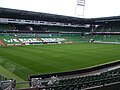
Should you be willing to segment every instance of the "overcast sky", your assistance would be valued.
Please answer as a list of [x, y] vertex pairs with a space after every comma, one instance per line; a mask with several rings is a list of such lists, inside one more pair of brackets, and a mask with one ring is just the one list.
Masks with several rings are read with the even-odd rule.
[[89, 18], [103, 17], [114, 16], [119, 16], [120, 14], [120, 0], [85, 0], [84, 16], [80, 16], [83, 14], [83, 7], [76, 7], [77, 3], [77, 0], [0, 0], [0, 7], [10, 8], [15, 9], [25, 10], [41, 12], [48, 13], [63, 15], [78, 17]]

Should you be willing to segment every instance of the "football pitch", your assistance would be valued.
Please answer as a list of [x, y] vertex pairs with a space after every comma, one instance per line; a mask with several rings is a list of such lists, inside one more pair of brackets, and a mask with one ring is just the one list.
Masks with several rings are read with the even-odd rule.
[[54, 44], [48, 45], [38, 45], [22, 46], [18, 46], [0, 47], [0, 74], [9, 78], [16, 78], [18, 81], [27, 80], [28, 75], [33, 75], [46, 73], [61, 72], [74, 70], [78, 70], [84, 68], [92, 67], [98, 65], [111, 62], [118, 60], [120, 60], [120, 45], [106, 44], [95, 44], [85, 43], [82, 43], [78, 44], [62, 44], [58, 45]]

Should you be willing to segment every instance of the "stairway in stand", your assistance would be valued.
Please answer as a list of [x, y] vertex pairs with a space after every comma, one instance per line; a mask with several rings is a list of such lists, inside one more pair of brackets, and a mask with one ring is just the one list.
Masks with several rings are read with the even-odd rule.
[[0, 39], [0, 44], [3, 46], [7, 46], [7, 44], [6, 44], [1, 40]]

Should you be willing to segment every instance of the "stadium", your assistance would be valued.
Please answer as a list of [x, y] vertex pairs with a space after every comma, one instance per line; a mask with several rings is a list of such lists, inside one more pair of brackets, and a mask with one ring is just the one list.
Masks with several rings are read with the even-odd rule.
[[[104, 17], [100, 17], [88, 18], [73, 16], [54, 14], [35, 11], [16, 9], [18, 8], [12, 8], [0, 6], [0, 90], [104, 90], [108, 89], [113, 90], [119, 90], [120, 86], [120, 27], [120, 15], [115, 16], [115, 15]], [[79, 10], [83, 10], [81, 16], [84, 16], [85, 0], [77, 0], [76, 8], [75, 9], [75, 14]], [[83, 9], [78, 9], [78, 7], [81, 8]]]

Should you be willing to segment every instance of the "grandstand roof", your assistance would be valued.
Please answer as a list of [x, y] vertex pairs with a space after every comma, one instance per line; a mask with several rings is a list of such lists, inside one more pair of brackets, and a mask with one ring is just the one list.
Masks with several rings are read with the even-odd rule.
[[113, 16], [109, 17], [98, 18], [92, 19], [96, 22], [101, 22], [99, 23], [106, 22], [119, 22], [120, 20], [120, 16]]
[[55, 21], [64, 22], [70, 23], [69, 22], [77, 23], [81, 23], [87, 20], [88, 19], [74, 17], [59, 15], [52, 14], [37, 12], [30, 11], [20, 10], [12, 9], [4, 8], [0, 8], [0, 17], [5, 18], [16, 18], [20, 19], [18, 18], [22, 19], [20, 18], [24, 19], [37, 20], [50, 21], [57, 22]]
[[105, 17], [99, 18], [90, 18], [92, 19], [88, 18], [90, 19], [75, 17], [67, 16], [52, 14], [37, 12], [30, 11], [20, 10], [14, 9], [4, 8], [0, 8], [0, 17], [3, 18], [7, 18], [22, 19], [37, 20], [45, 21], [58, 22], [71, 23], [75, 24], [80, 23], [78, 24], [90, 23], [107, 22], [116, 21], [120, 21], [120, 16]]

